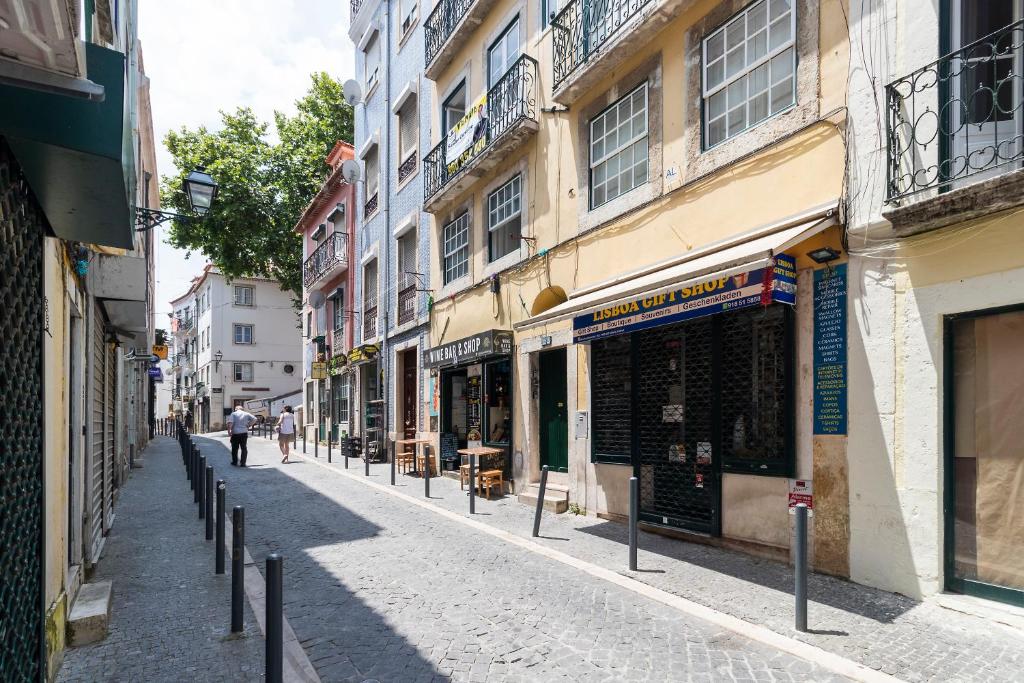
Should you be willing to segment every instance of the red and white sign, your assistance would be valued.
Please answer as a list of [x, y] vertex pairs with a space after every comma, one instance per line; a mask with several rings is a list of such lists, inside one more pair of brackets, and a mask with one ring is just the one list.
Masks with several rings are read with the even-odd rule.
[[806, 504], [809, 509], [813, 509], [813, 489], [811, 480], [789, 479], [788, 508], [795, 508], [798, 504], [802, 503]]

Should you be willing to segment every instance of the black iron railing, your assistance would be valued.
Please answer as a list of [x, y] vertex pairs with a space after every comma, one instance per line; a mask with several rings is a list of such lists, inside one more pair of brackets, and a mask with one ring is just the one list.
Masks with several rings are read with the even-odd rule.
[[193, 318], [189, 317], [177, 317], [177, 331], [187, 331], [192, 329], [194, 323]]
[[366, 202], [364, 206], [364, 218], [373, 215], [377, 211], [379, 194], [376, 190], [370, 198]]
[[354, 19], [357, 15], [359, 10], [363, 4], [363, 0], [350, 0], [350, 21]]
[[303, 265], [303, 282], [307, 288], [325, 276], [337, 267], [347, 265], [348, 253], [348, 237], [346, 233], [335, 232], [328, 236], [325, 242], [318, 247], [306, 260]]
[[417, 154], [414, 152], [404, 161], [399, 166], [397, 174], [398, 182], [401, 183], [413, 173], [417, 166]]
[[368, 308], [364, 311], [363, 340], [364, 342], [377, 336], [377, 316], [378, 310], [376, 305]]
[[1019, 21], [961, 48], [886, 86], [888, 154], [887, 181], [887, 200], [894, 201], [929, 189], [948, 190], [958, 181], [998, 169], [1007, 170], [1020, 167], [1024, 154], [1024, 135], [1022, 131], [1024, 95], [1021, 89], [1024, 21]]
[[571, 0], [552, 20], [553, 58], [553, 79], [555, 89], [579, 66], [583, 63], [651, 0]]
[[520, 121], [535, 118], [535, 90], [537, 63], [532, 57], [523, 54], [487, 93], [485, 115], [477, 141], [455, 159], [447, 159], [448, 134], [444, 136], [439, 144], [424, 157], [423, 162], [425, 174], [424, 197], [429, 199], [454, 178], [475, 158], [486, 152], [490, 145]]
[[333, 355], [337, 355], [346, 351], [345, 338], [345, 333], [344, 328], [332, 330], [331, 347]]
[[416, 287], [415, 283], [401, 289], [398, 294], [398, 324], [400, 325], [413, 321], [416, 316]]
[[476, 0], [440, 0], [428, 17], [424, 25], [425, 57], [425, 65], [429, 66], [449, 39], [462, 19]]

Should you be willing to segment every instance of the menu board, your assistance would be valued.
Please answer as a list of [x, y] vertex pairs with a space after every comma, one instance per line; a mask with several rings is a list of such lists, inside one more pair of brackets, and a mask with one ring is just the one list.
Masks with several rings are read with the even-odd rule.
[[814, 271], [814, 331], [813, 364], [814, 368], [813, 433], [817, 435], [843, 435], [847, 433], [847, 357], [846, 324], [847, 264], [841, 264], [831, 268]]
[[468, 440], [481, 440], [481, 376], [467, 377], [467, 385], [465, 393], [467, 415], [466, 419]]

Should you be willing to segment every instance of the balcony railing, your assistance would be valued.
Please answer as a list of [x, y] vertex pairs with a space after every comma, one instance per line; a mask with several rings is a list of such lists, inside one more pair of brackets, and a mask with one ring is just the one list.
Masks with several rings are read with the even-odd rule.
[[306, 289], [332, 272], [338, 267], [347, 266], [348, 252], [348, 237], [346, 233], [335, 232], [328, 236], [325, 242], [318, 247], [306, 260], [303, 265], [303, 281]]
[[555, 17], [552, 22], [554, 88], [558, 86], [596, 51], [651, 0], [571, 0]]
[[440, 0], [428, 17], [424, 25], [425, 55], [425, 64], [430, 65], [452, 34], [475, 0]]
[[194, 323], [193, 318], [189, 317], [185, 318], [184, 317], [180, 317], [176, 319], [177, 321], [177, 331], [184, 332], [192, 329]]
[[417, 164], [417, 154], [414, 152], [399, 166], [397, 174], [398, 182], [400, 184], [416, 170]]
[[377, 316], [378, 310], [376, 304], [366, 310], [364, 313], [363, 334], [363, 340], [364, 342], [377, 336]]
[[331, 340], [331, 344], [332, 354], [337, 355], [346, 351], [347, 351], [345, 341], [345, 334], [344, 327], [340, 329], [333, 330]]
[[484, 141], [473, 145], [457, 159], [449, 161], [446, 157], [448, 135], [444, 136], [438, 145], [424, 157], [423, 162], [425, 174], [424, 197], [429, 199], [465, 169], [473, 159], [486, 153], [489, 147], [507, 131], [520, 121], [535, 118], [535, 92], [537, 61], [523, 54], [487, 93], [486, 103], [487, 109], [484, 124]]
[[350, 23], [356, 17], [363, 3], [363, 0], [350, 0]]
[[400, 325], [411, 322], [416, 318], [416, 287], [415, 283], [401, 289], [398, 294], [397, 305], [398, 303], [398, 324]]
[[364, 218], [372, 215], [376, 212], [378, 205], [378, 200], [379, 194], [376, 190], [371, 197], [367, 201], [364, 207]]
[[975, 179], [1020, 167], [1024, 154], [1024, 93], [1020, 87], [1024, 41], [1024, 21], [1019, 21], [961, 48], [886, 86], [888, 151], [887, 200], [894, 201], [927, 190], [949, 191], [964, 179]]

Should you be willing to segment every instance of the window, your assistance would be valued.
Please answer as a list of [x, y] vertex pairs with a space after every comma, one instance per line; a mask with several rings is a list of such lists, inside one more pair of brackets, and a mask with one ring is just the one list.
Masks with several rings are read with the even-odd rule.
[[233, 398], [232, 403], [232, 409], [242, 407], [244, 410], [245, 406], [246, 399]]
[[399, 126], [398, 134], [399, 146], [399, 163], [403, 162], [416, 152], [418, 144], [418, 121], [417, 112], [418, 108], [416, 96], [410, 96], [398, 112]]
[[464, 79], [445, 100], [442, 107], [442, 114], [444, 129], [446, 133], [452, 129], [465, 115], [467, 106], [466, 97], [466, 84]]
[[333, 377], [332, 384], [334, 422], [348, 422], [350, 419], [350, 405], [349, 401], [350, 391], [350, 374]]
[[373, 260], [366, 265], [364, 270], [363, 307], [363, 320], [364, 324], [363, 335], [364, 340], [371, 339], [377, 336], [378, 300], [378, 278], [377, 261]]
[[254, 290], [252, 286], [234, 286], [234, 301], [235, 305], [244, 306], [252, 306]]
[[235, 344], [253, 344], [253, 325], [249, 324], [235, 324], [233, 327], [233, 339]]
[[[366, 198], [368, 203], [377, 195], [379, 182], [379, 161], [378, 146], [374, 145], [367, 153], [365, 158], [366, 180], [365, 186]], [[368, 216], [371, 212], [367, 211]]]
[[253, 382], [253, 363], [233, 363], [233, 376], [235, 382]]
[[488, 196], [488, 245], [489, 261], [492, 262], [516, 250], [519, 246], [521, 230], [521, 175], [517, 175]]
[[415, 317], [416, 311], [417, 258], [416, 235], [414, 229], [399, 237], [397, 246], [398, 258], [397, 288], [398, 294], [397, 299], [398, 311], [397, 318], [399, 324], [404, 324], [412, 321]]
[[333, 331], [341, 331], [344, 327], [344, 318], [345, 314], [344, 307], [344, 293], [340, 293], [332, 299], [333, 319]]
[[465, 212], [443, 228], [443, 241], [444, 247], [443, 254], [444, 284], [446, 285], [468, 274], [468, 260], [469, 248], [468, 244], [469, 228], [469, 213]]
[[559, 0], [541, 0], [541, 24], [542, 28], [547, 28], [551, 23], [551, 18], [559, 13]]
[[704, 141], [706, 149], [737, 135], [748, 128], [789, 107], [795, 102], [795, 13], [791, 0], [763, 0], [746, 9], [703, 41], [703, 91]]
[[405, 36], [415, 23], [418, 15], [418, 4], [417, 0], [403, 0], [400, 4], [400, 13], [401, 29], [399, 33], [401, 37]]
[[488, 51], [488, 88], [492, 88], [516, 61], [520, 54], [520, 41], [519, 20], [518, 15], [493, 44]]
[[512, 429], [511, 416], [511, 397], [512, 381], [510, 361], [504, 360], [484, 365], [485, 385], [486, 416], [484, 441], [489, 444], [498, 445], [508, 444]]
[[590, 178], [591, 188], [590, 207], [595, 208], [618, 197], [648, 181], [648, 84], [645, 83], [613, 104], [590, 122]]
[[366, 92], [369, 93], [370, 89], [377, 83], [380, 60], [380, 44], [379, 33], [375, 32], [368, 42], [365, 49], [365, 74]]
[[622, 335], [593, 341], [591, 345], [591, 362], [592, 462], [630, 464], [632, 448], [632, 364], [630, 335]]
[[309, 381], [306, 385], [306, 413], [304, 416], [304, 420], [308, 422], [312, 421], [314, 412], [314, 390], [315, 384]]

